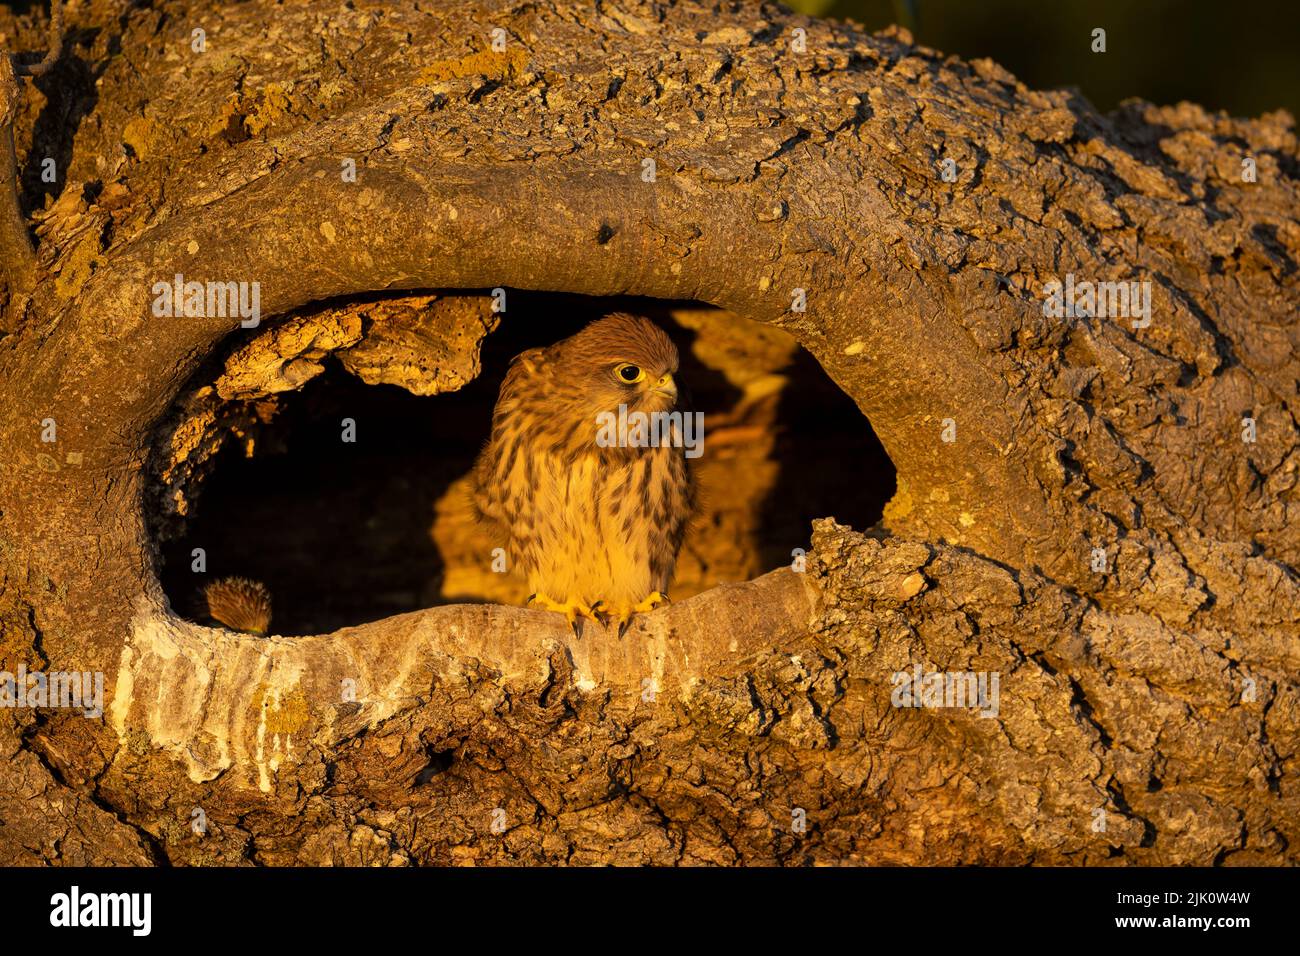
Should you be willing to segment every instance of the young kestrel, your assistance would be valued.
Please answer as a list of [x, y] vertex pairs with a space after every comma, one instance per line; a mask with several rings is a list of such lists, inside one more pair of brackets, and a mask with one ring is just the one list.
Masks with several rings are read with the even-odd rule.
[[666, 333], [647, 319], [617, 312], [592, 323], [566, 340], [516, 356], [502, 385], [494, 412], [491, 436], [475, 464], [474, 497], [478, 512], [505, 533], [507, 557], [525, 574], [533, 593], [528, 602], [564, 614], [579, 636], [578, 618], [617, 621], [621, 637], [634, 613], [646, 612], [667, 601], [666, 591], [693, 505], [693, 485], [678, 430], [655, 446], [638, 439], [634, 429], [619, 431], [621, 440], [612, 443], [601, 425], [624, 408], [624, 418], [677, 411], [678, 352]]

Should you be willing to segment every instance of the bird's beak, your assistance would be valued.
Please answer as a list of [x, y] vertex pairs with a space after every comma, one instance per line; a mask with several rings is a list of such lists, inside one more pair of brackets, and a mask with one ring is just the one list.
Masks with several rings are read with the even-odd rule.
[[677, 387], [672, 375], [666, 373], [654, 385], [654, 391], [667, 395], [675, 399], [677, 396]]

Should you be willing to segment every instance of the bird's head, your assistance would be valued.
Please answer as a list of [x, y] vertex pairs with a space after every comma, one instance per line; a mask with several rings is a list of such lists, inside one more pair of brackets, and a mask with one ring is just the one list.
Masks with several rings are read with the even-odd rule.
[[629, 410], [649, 413], [673, 411], [678, 405], [678, 387], [674, 378], [679, 362], [677, 349], [665, 332], [648, 319], [624, 313], [615, 313], [591, 323], [571, 338], [559, 344], [559, 371], [568, 386], [577, 386], [592, 412], [616, 412], [621, 403]]

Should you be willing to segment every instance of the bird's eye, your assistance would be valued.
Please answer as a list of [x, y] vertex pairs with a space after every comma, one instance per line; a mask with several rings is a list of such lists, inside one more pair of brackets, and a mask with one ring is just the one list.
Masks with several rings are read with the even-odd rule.
[[617, 377], [623, 382], [629, 384], [633, 384], [638, 382], [645, 378], [645, 373], [643, 369], [633, 364], [628, 363], [624, 363], [617, 366], [614, 371]]

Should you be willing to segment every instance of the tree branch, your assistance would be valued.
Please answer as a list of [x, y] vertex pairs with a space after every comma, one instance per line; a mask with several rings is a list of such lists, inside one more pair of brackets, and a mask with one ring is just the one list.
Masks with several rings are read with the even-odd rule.
[[47, 51], [39, 62], [32, 64], [15, 64], [15, 70], [20, 75], [39, 77], [48, 73], [60, 56], [63, 41], [64, 19], [63, 0], [51, 0], [50, 20], [48, 26], [49, 39]]
[[20, 90], [11, 57], [0, 54], [0, 262], [4, 265], [7, 281], [11, 289], [21, 292], [29, 292], [34, 283], [36, 260], [35, 252], [26, 221], [22, 213], [19, 199], [17, 159], [13, 134], [13, 124], [20, 102]]
[[42, 77], [50, 71], [60, 56], [63, 42], [64, 22], [63, 0], [51, 0], [48, 49], [40, 61], [33, 64], [20, 64], [16, 56], [0, 54], [0, 262], [4, 263], [7, 279], [11, 288], [20, 292], [30, 291], [34, 284], [36, 257], [34, 245], [19, 201], [19, 175], [13, 131], [13, 124], [19, 108], [21, 94], [17, 76]]

